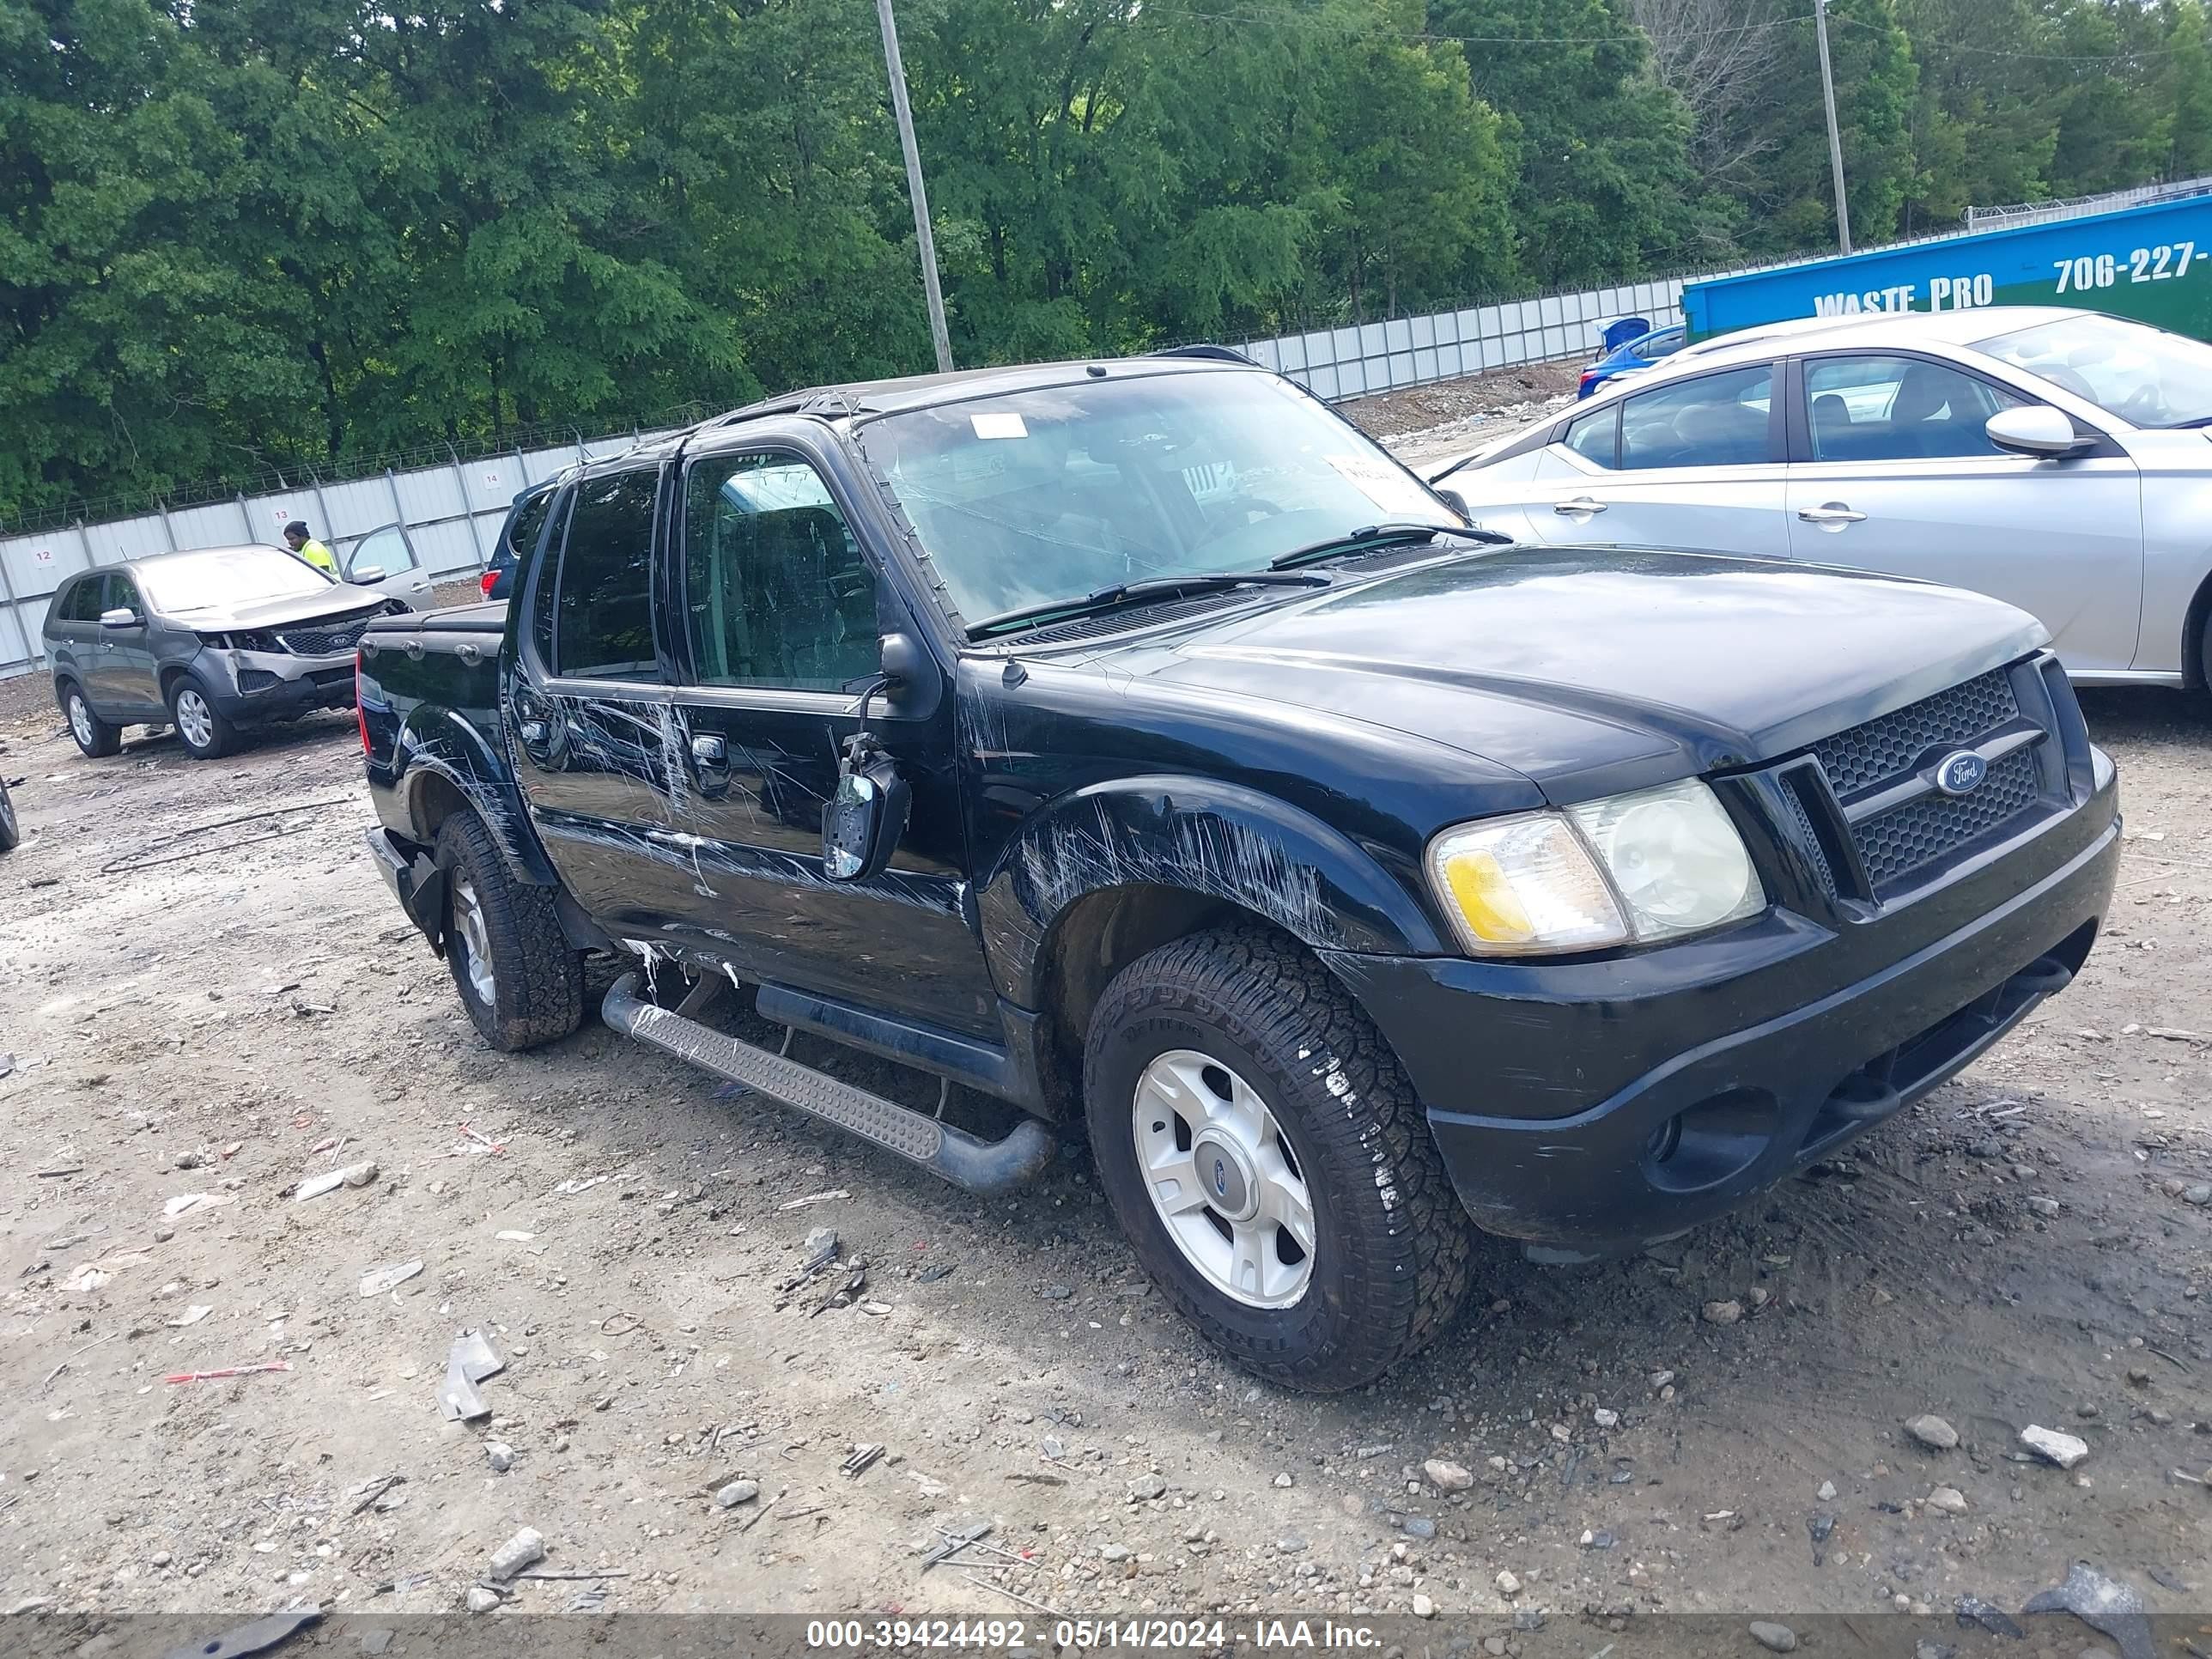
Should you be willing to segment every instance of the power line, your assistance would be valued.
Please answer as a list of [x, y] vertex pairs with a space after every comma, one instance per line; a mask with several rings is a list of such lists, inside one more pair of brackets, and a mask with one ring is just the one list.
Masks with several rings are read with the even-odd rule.
[[[2172, 46], [2148, 48], [2138, 51], [2104, 54], [2066, 54], [2026, 52], [1980, 46], [1951, 40], [1917, 38], [1900, 29], [1915, 56], [1926, 50], [1959, 52], [1994, 58], [2055, 63], [2094, 64], [2127, 62], [2172, 55], [2178, 49]], [[1883, 26], [1853, 18], [1833, 15], [1832, 21], [1870, 33], [1887, 33]]]

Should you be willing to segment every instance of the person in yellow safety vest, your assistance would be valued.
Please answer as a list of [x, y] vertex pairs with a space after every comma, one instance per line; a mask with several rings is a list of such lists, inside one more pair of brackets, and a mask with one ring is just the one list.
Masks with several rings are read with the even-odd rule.
[[295, 520], [285, 526], [283, 536], [289, 548], [307, 562], [336, 580], [340, 576], [339, 568], [333, 554], [323, 543], [312, 538], [305, 521]]

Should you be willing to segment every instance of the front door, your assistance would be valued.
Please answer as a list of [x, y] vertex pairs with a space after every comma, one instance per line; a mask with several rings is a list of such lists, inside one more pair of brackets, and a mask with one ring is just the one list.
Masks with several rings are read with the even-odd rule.
[[1805, 455], [1789, 467], [1789, 527], [1793, 556], [1944, 582], [1990, 594], [2032, 612], [2045, 623], [2066, 667], [2075, 672], [2126, 672], [2135, 659], [2142, 593], [2142, 528], [2140, 477], [2134, 462], [2115, 448], [2073, 459], [2039, 459], [2006, 452], [1989, 440], [1984, 423], [1999, 410], [2030, 401], [2024, 394], [1945, 362], [1900, 355], [1838, 354], [1804, 361]]
[[673, 892], [676, 933], [725, 956], [743, 976], [777, 981], [988, 1036], [998, 1032], [996, 1006], [978, 939], [963, 915], [963, 851], [948, 697], [925, 718], [904, 719], [878, 695], [870, 720], [913, 789], [909, 823], [887, 872], [872, 882], [831, 883], [823, 877], [820, 836], [823, 806], [836, 788], [842, 744], [859, 728], [860, 692], [878, 672], [885, 621], [903, 627], [884, 599], [846, 508], [801, 448], [758, 442], [690, 460], [684, 482], [670, 603], [681, 617], [677, 721], [690, 769], [681, 890]]
[[103, 614], [120, 610], [131, 611], [138, 620], [128, 627], [98, 626], [93, 702], [111, 717], [166, 720], [156, 677], [150, 630], [143, 596], [130, 576], [120, 569], [107, 572], [100, 603]]
[[428, 607], [432, 586], [403, 524], [395, 523], [371, 531], [339, 557], [341, 578], [348, 583], [374, 589], [416, 610]]
[[1580, 416], [1540, 457], [1527, 517], [1538, 537], [1556, 544], [1609, 544], [1775, 557], [1788, 556], [1789, 536], [1783, 512], [1785, 471], [1773, 365], [1758, 364], [1671, 382], [1601, 406]]

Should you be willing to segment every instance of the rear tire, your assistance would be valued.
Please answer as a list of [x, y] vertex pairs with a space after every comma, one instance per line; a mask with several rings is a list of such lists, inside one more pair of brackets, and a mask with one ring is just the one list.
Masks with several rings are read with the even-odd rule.
[[514, 881], [488, 829], [473, 811], [463, 810], [447, 817], [437, 836], [434, 861], [446, 876], [445, 955], [459, 998], [485, 1042], [501, 1052], [516, 1052], [564, 1038], [578, 1029], [583, 1019], [582, 955], [569, 946], [559, 922], [551, 890]]
[[1085, 1109], [1101, 1182], [1140, 1261], [1198, 1330], [1243, 1368], [1296, 1389], [1332, 1393], [1366, 1384], [1431, 1341], [1455, 1313], [1468, 1286], [1472, 1227], [1461, 1211], [1411, 1085], [1379, 1032], [1325, 967], [1291, 940], [1259, 927], [1237, 927], [1176, 940], [1129, 965], [1108, 988], [1091, 1019], [1085, 1059]]
[[222, 758], [238, 748], [239, 729], [217, 709], [210, 695], [198, 681], [182, 677], [172, 686], [167, 701], [178, 739], [191, 757], [203, 761]]
[[0, 854], [5, 854], [17, 846], [21, 838], [20, 824], [4, 780], [0, 778]]
[[63, 683], [59, 701], [69, 723], [72, 736], [82, 751], [88, 758], [104, 758], [114, 756], [119, 750], [122, 727], [102, 720], [94, 713], [82, 690], [72, 682]]

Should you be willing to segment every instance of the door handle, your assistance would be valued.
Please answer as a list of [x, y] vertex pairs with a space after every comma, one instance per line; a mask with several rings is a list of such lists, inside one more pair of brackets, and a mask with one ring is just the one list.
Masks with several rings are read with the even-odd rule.
[[1827, 502], [1818, 507], [1801, 509], [1797, 514], [1799, 520], [1815, 525], [1841, 525], [1864, 521], [1866, 514], [1850, 509], [1846, 504], [1839, 502]]
[[1578, 514], [1594, 514], [1607, 510], [1607, 503], [1586, 496], [1554, 502], [1553, 510], [1558, 514], [1569, 515]]
[[693, 769], [700, 793], [708, 798], [718, 798], [726, 792], [731, 779], [726, 739], [717, 734], [696, 734], [690, 739], [690, 750]]

